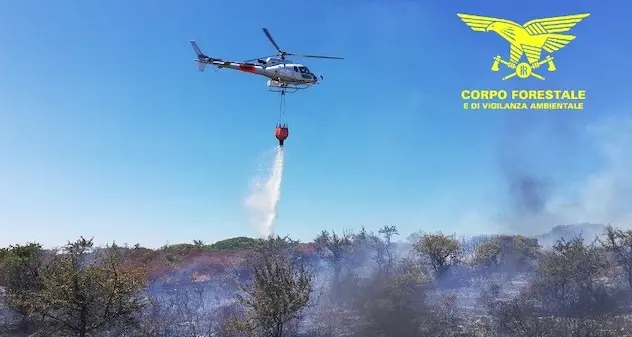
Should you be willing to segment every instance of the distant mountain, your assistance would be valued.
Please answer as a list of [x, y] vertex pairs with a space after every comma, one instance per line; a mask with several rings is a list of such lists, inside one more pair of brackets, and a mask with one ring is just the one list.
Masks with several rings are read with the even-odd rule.
[[585, 239], [587, 243], [591, 242], [595, 237], [603, 232], [605, 225], [601, 224], [581, 223], [582, 224], [560, 225], [556, 226], [546, 233], [534, 236], [536, 237], [542, 246], [551, 246], [555, 244], [557, 240], [563, 238], [567, 240], [572, 238], [575, 236], [580, 235]]

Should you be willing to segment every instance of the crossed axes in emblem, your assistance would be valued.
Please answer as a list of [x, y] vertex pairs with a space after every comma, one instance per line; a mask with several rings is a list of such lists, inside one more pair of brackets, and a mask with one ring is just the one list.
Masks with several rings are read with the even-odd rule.
[[556, 69], [552, 56], [548, 55], [545, 59], [535, 62], [531, 64], [523, 62], [517, 64], [512, 62], [506, 61], [501, 58], [501, 56], [496, 56], [492, 65], [491, 70], [495, 72], [499, 71], [499, 65], [501, 63], [511, 69], [515, 70], [513, 73], [509, 74], [502, 78], [502, 80], [506, 80], [518, 76], [521, 78], [526, 78], [532, 76], [536, 78], [542, 80], [546, 79], [542, 76], [533, 72], [533, 69], [539, 68], [541, 66], [548, 63], [548, 71], [551, 72], [555, 71]]

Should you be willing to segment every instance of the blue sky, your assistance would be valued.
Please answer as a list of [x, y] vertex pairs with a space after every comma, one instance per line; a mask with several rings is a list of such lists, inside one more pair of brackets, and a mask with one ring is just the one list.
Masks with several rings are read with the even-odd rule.
[[[610, 132], [591, 132], [614, 126], [622, 130], [629, 111], [630, 80], [631, 22], [628, 17], [632, 4], [610, 1], [533, 1], [520, 6], [506, 1], [479, 1], [469, 5], [443, 1], [321, 1], [312, 3], [243, 1], [237, 2], [140, 0], [99, 2], [4, 1], [0, 6], [0, 184], [0, 245], [36, 240], [52, 246], [80, 236], [94, 236], [97, 242], [138, 242], [151, 246], [199, 239], [210, 242], [233, 236], [254, 236], [243, 204], [258, 156], [276, 145], [272, 134], [278, 111], [278, 95], [267, 92], [265, 79], [227, 70], [198, 73], [188, 41], [194, 38], [208, 55], [238, 60], [267, 55], [274, 51], [260, 29], [267, 26], [283, 48], [292, 52], [345, 56], [345, 61], [304, 60], [313, 72], [324, 75], [323, 85], [287, 97], [287, 115], [292, 132], [286, 144], [286, 164], [276, 231], [307, 241], [322, 229], [375, 228], [391, 223], [407, 234], [421, 229], [468, 233], [535, 228], [513, 220], [514, 226], [505, 224], [508, 196], [501, 155], [509, 153], [509, 161], [552, 181], [557, 188], [550, 202], [558, 206], [585, 193], [599, 174], [606, 174], [629, 148]], [[521, 22], [540, 17], [588, 12], [592, 15], [571, 30], [578, 38], [556, 54], [557, 70], [545, 83], [533, 81], [502, 82], [489, 69], [493, 55], [507, 55], [508, 47], [498, 36], [473, 32], [456, 16], [457, 12], [503, 17]], [[588, 91], [585, 111], [578, 112], [462, 111], [459, 95], [463, 88], [540, 88], [582, 88]], [[593, 203], [565, 218], [569, 221], [603, 221], [625, 217], [625, 210], [611, 211]], [[620, 151], [603, 154], [595, 144], [616, 143]], [[599, 189], [618, 204], [629, 194]], [[619, 168], [609, 186], [614, 189], [627, 174]]]

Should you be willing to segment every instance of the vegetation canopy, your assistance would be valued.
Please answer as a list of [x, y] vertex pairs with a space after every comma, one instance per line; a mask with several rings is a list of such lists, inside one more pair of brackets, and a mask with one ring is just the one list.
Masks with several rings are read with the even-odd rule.
[[38, 242], [0, 248], [0, 336], [157, 337], [246, 337], [335, 337], [434, 336], [444, 337], [488, 336], [563, 337], [624, 336], [632, 327], [632, 231], [606, 225], [597, 237], [563, 233], [573, 226], [559, 226], [552, 233], [557, 240], [553, 245], [543, 245], [539, 239], [520, 235], [505, 235], [463, 238], [444, 233], [418, 233], [405, 242], [395, 242], [400, 233], [395, 226], [387, 225], [373, 233], [366, 230], [337, 232], [324, 230], [311, 242], [303, 243], [288, 237], [271, 236], [265, 239], [239, 237], [208, 244], [200, 240], [153, 249], [113, 243], [104, 247], [95, 247], [92, 239], [80, 238], [57, 249], [44, 249]]

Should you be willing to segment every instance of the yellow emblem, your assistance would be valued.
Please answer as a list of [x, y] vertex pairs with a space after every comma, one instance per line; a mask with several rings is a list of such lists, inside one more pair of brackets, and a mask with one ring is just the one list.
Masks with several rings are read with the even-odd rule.
[[[548, 63], [548, 71], [552, 72], [556, 70], [551, 54], [559, 50], [575, 39], [575, 35], [561, 34], [568, 31], [583, 19], [589, 16], [589, 13], [536, 19], [528, 22], [523, 25], [504, 19], [459, 13], [457, 14], [473, 31], [484, 32], [495, 32], [510, 43], [510, 53], [509, 60], [504, 60], [499, 56], [495, 56], [491, 70], [498, 71], [500, 63], [515, 71], [502, 78], [506, 80], [517, 76], [522, 79], [533, 77], [542, 80], [546, 79], [533, 71], [543, 65]], [[543, 49], [549, 53], [543, 60], [541, 56]], [[528, 62], [519, 62], [524, 53]]]

